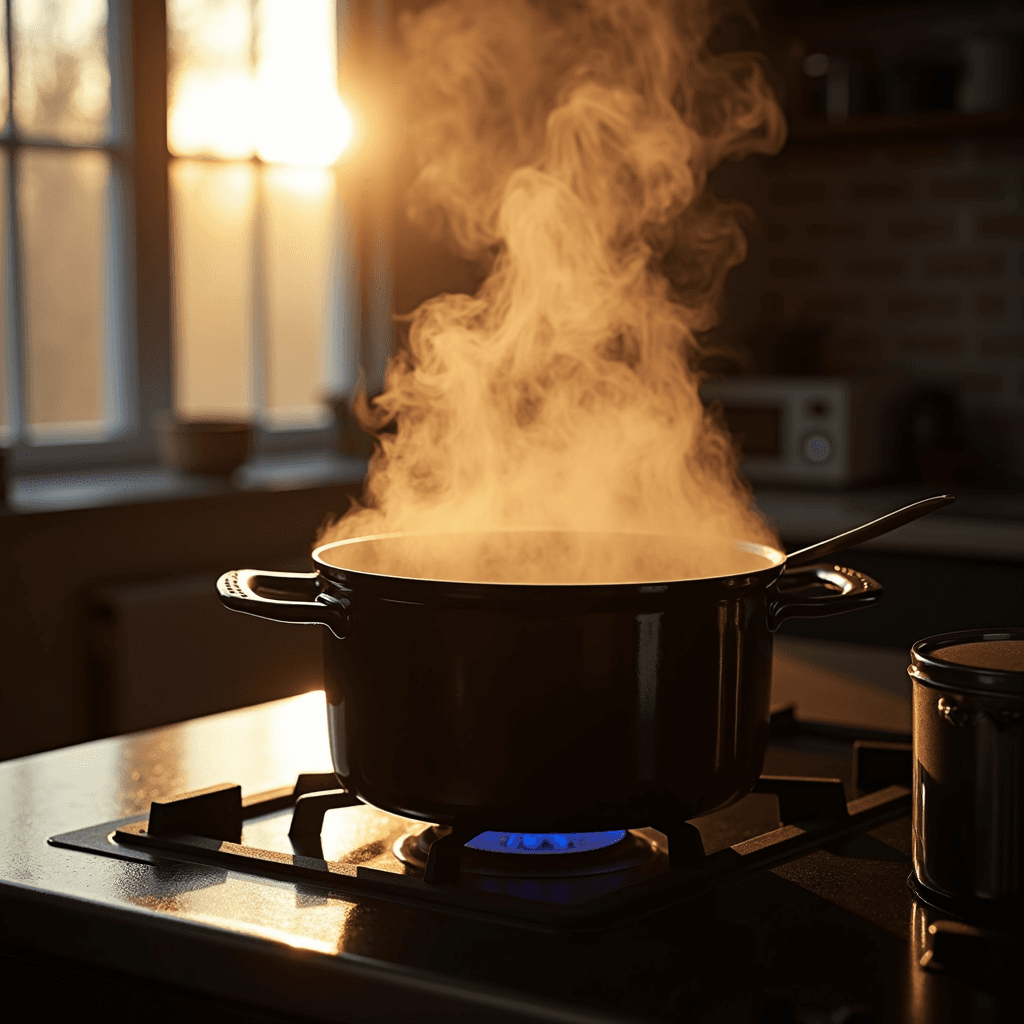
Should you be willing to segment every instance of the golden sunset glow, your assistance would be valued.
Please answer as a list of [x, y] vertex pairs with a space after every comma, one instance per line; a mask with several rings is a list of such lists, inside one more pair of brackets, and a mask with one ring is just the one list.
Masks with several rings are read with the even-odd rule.
[[197, 155], [221, 157], [226, 159], [251, 157], [255, 151], [257, 113], [254, 84], [250, 75], [244, 73], [212, 72], [197, 69], [183, 75], [178, 84], [168, 115], [169, 149], [177, 156]]
[[[267, 162], [321, 168], [334, 163], [353, 140], [353, 118], [337, 93], [334, 4], [325, 0], [308, 0], [300, 5], [283, 0], [262, 0], [254, 48], [239, 17], [225, 21], [219, 34], [179, 55], [172, 69], [172, 90], [168, 121], [168, 146], [174, 155], [244, 159], [257, 155]], [[178, 0], [182, 21], [187, 23], [190, 12], [187, 0]]]

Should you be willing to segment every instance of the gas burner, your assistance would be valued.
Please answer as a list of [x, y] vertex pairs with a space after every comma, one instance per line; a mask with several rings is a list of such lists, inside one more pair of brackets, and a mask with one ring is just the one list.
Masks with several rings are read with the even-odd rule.
[[[535, 878], [558, 876], [575, 877], [625, 871], [642, 865], [658, 857], [660, 851], [657, 843], [638, 832], [616, 831], [569, 833], [537, 833], [485, 832], [465, 844], [460, 855], [460, 871], [472, 875]], [[405, 834], [393, 846], [394, 855], [411, 871], [420, 875], [426, 868], [431, 845], [450, 834], [451, 829], [441, 826], [430, 826], [424, 830]]]

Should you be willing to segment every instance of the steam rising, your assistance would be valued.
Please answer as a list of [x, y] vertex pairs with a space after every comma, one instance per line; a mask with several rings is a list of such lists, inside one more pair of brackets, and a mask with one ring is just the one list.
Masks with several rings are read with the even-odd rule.
[[[492, 268], [477, 295], [440, 295], [411, 314], [408, 341], [391, 362], [385, 393], [370, 411], [377, 425], [394, 421], [371, 464], [365, 501], [329, 529], [321, 541], [398, 531], [432, 534], [474, 533], [482, 547], [474, 569], [464, 551], [448, 573], [437, 563], [451, 546], [422, 538], [377, 570], [409, 575], [548, 581], [651, 578], [652, 568], [631, 543], [572, 544], [565, 533], [658, 535], [685, 549], [688, 575], [734, 571], [728, 555], [732, 539], [771, 542], [740, 484], [729, 440], [702, 408], [694, 366], [701, 349], [695, 334], [713, 326], [727, 271], [747, 253], [735, 206], [718, 202], [705, 189], [707, 174], [720, 160], [779, 150], [785, 127], [756, 55], [710, 52], [706, 42], [714, 23], [707, 0], [674, 5], [658, 0], [585, 0], [561, 4], [508, 0], [448, 0], [401, 22], [411, 133], [419, 170], [408, 196], [410, 217]], [[527, 535], [479, 538], [486, 531], [538, 531]]]

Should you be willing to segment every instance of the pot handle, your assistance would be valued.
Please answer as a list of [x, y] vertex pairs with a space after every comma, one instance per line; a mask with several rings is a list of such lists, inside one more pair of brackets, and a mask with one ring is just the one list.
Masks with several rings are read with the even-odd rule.
[[[785, 570], [776, 582], [770, 593], [768, 607], [768, 629], [775, 630], [786, 618], [827, 616], [854, 610], [876, 603], [883, 595], [884, 591], [880, 584], [856, 570], [828, 564], [818, 564]], [[825, 589], [825, 593], [815, 594], [807, 592], [812, 588]]]
[[319, 577], [317, 573], [290, 573], [255, 570], [233, 570], [223, 575], [217, 582], [217, 590], [222, 603], [230, 609], [277, 621], [292, 623], [326, 625], [337, 638], [344, 639], [348, 633], [349, 619], [347, 602], [319, 591]]

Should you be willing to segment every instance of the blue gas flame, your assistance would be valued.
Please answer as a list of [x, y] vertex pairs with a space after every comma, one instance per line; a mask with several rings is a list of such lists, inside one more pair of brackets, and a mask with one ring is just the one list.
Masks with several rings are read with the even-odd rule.
[[600, 849], [621, 841], [626, 835], [625, 830], [596, 832], [568, 833], [484, 832], [464, 845], [469, 848], [492, 852], [526, 854], [550, 854], [582, 852]]

